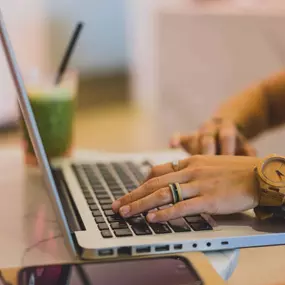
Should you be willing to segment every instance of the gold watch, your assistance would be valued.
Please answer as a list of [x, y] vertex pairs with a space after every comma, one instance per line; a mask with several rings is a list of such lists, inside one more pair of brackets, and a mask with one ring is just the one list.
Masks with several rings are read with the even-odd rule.
[[[281, 156], [274, 155], [270, 155], [261, 161], [255, 169], [256, 175], [259, 183], [260, 189], [259, 205], [254, 209], [255, 213], [259, 218], [264, 219], [274, 216], [275, 212], [281, 213], [285, 202], [285, 157]], [[284, 215], [285, 217], [285, 210]]]

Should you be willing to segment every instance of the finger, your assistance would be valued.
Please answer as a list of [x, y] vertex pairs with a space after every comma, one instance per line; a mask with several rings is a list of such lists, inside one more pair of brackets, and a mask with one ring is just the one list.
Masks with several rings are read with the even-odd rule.
[[183, 149], [189, 153], [191, 153], [192, 154], [194, 150], [192, 148], [192, 142], [196, 135], [194, 134], [195, 135], [187, 136], [180, 136], [180, 144]]
[[257, 154], [256, 149], [252, 146], [251, 145], [247, 140], [242, 134], [238, 133], [237, 140], [237, 150], [238, 150], [237, 154], [240, 155], [253, 156], [257, 156]]
[[176, 133], [171, 137], [170, 142], [170, 147], [173, 148], [177, 148], [181, 146], [181, 137], [180, 133]]
[[192, 199], [186, 200], [178, 203], [170, 207], [150, 213], [147, 216], [147, 220], [151, 223], [164, 222], [181, 217], [188, 215], [194, 215], [206, 212], [206, 204], [207, 206], [206, 200], [207, 200], [204, 196], [200, 196]]
[[236, 129], [234, 125], [228, 122], [223, 122], [219, 131], [219, 141], [221, 148], [221, 154], [226, 155], [234, 155], [236, 150], [236, 133], [237, 135]]
[[200, 146], [201, 152], [201, 154], [208, 155], [214, 155], [216, 153], [215, 138], [214, 134], [205, 134], [207, 135], [202, 135], [200, 139], [200, 143], [201, 147]]
[[175, 172], [165, 175], [158, 177], [152, 178], [136, 189], [122, 197], [113, 203], [112, 208], [115, 212], [119, 212], [117, 211], [123, 206], [131, 203], [148, 195], [149, 195], [154, 192], [161, 188], [166, 187], [171, 183], [176, 183], [174, 182], [183, 183], [188, 182], [191, 174], [191, 172], [183, 170], [181, 171]]
[[194, 136], [193, 134], [191, 141], [189, 143], [189, 147], [190, 151], [189, 153], [193, 155], [199, 154], [199, 136], [197, 132]]
[[[173, 198], [171, 190], [170, 190], [169, 186], [160, 189], [147, 196], [132, 203], [123, 207], [119, 210], [121, 215], [126, 218], [149, 210], [157, 207], [165, 205], [171, 203], [173, 203]], [[196, 185], [191, 185], [191, 183], [187, 183], [185, 184], [180, 184], [183, 199], [186, 199], [194, 197], [198, 195], [199, 194], [198, 189], [197, 187], [192, 187]]]
[[[173, 167], [172, 163], [165, 163], [167, 164], [158, 165], [153, 167], [150, 172], [146, 180], [153, 179], [151, 178], [157, 177], [171, 173], [172, 173], [175, 171]], [[183, 169], [188, 166], [188, 159], [183, 159], [185, 160], [179, 160], [178, 164], [178, 168], [176, 171], [178, 170], [179, 171]]]
[[200, 152], [201, 154], [210, 155], [214, 155], [216, 152], [216, 143], [215, 138], [217, 130], [217, 125], [212, 122], [206, 124], [201, 128], [200, 137]]
[[257, 154], [256, 149], [249, 144], [250, 143], [245, 143], [243, 146], [244, 151], [244, 155], [251, 156], [257, 156]]
[[120, 208], [119, 211], [121, 216], [125, 218], [138, 214], [157, 207], [160, 206], [171, 203], [173, 199], [172, 194], [172, 193], [169, 187], [164, 187], [143, 198], [133, 202]]

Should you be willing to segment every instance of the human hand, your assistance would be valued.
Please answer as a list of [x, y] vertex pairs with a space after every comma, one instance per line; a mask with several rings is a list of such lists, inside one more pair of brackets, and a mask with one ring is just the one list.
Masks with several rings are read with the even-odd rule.
[[229, 214], [244, 211], [256, 207], [259, 199], [258, 190], [258, 184], [255, 176], [254, 169], [260, 159], [253, 157], [231, 156], [202, 156], [198, 155], [179, 161], [177, 172], [174, 171], [172, 163], [154, 166], [147, 180], [141, 186], [114, 202], [112, 207], [115, 212], [119, 212], [122, 216], [126, 218], [173, 202], [173, 198], [172, 193], [169, 187], [169, 183], [180, 183], [182, 194], [184, 200], [177, 203], [170, 207], [153, 211], [148, 213], [147, 218], [148, 222], [161, 222], [170, 220], [187, 215], [194, 215], [202, 213], [214, 214]]
[[246, 138], [242, 135], [233, 122], [220, 119], [216, 118], [209, 121], [204, 124], [199, 130], [194, 133], [190, 135], [182, 136], [176, 134], [171, 138], [170, 143], [171, 148], [183, 147], [186, 151], [192, 155], [198, 154], [215, 155], [213, 154], [231, 155], [256, 156], [256, 151], [249, 143]]

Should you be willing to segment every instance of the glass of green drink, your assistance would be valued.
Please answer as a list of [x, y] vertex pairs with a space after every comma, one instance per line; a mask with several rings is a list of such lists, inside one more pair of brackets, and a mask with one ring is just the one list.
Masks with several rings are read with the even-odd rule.
[[[75, 106], [77, 91], [77, 72], [67, 71], [60, 84], [58, 85], [53, 84], [51, 80], [49, 81], [47, 76], [38, 76], [27, 86], [27, 90], [31, 105], [41, 137], [46, 153], [49, 159], [70, 156], [72, 149]], [[26, 164], [31, 165], [37, 165], [37, 162], [32, 144], [25, 124], [23, 124], [23, 129], [24, 151]]]

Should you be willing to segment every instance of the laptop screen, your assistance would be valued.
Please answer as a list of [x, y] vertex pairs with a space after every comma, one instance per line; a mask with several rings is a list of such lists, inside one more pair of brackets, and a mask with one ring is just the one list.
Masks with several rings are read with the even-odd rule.
[[68, 225], [58, 193], [47, 156], [41, 138], [33, 112], [19, 68], [17, 63], [15, 54], [11, 43], [10, 42], [8, 32], [7, 32], [3, 17], [0, 11], [0, 36], [2, 43], [3, 48], [7, 61], [12, 77], [14, 83], [16, 88], [21, 112], [31, 141], [42, 173], [47, 186], [49, 190], [50, 196], [52, 200], [55, 212], [59, 218], [59, 221], [65, 232], [69, 237], [70, 241], [72, 241]]

